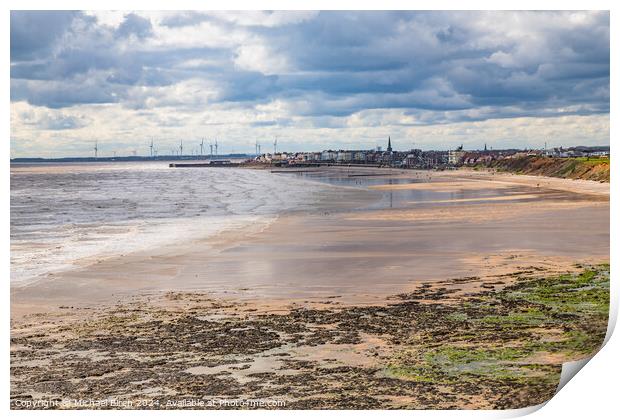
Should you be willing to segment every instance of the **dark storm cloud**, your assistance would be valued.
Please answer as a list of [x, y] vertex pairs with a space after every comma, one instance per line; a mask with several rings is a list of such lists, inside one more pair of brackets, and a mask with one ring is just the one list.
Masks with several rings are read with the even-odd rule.
[[11, 101], [25, 100], [34, 105], [43, 106], [50, 108], [60, 108], [83, 104], [101, 104], [118, 102], [124, 94], [125, 90], [96, 79], [85, 80], [82, 78], [66, 81], [61, 81], [47, 82], [20, 80], [11, 80]]
[[68, 29], [75, 16], [80, 12], [20, 11], [11, 11], [10, 40], [10, 48], [11, 62], [30, 59], [35, 59], [42, 55], [48, 55], [51, 49], [59, 39]]
[[[207, 45], [198, 34], [192, 46], [161, 43], [148, 44], [149, 39], [157, 37], [157, 29], [149, 18], [132, 13], [127, 14], [116, 29], [99, 23], [93, 18], [77, 12], [11, 12], [11, 99], [54, 108], [91, 103], [118, 103], [134, 108], [146, 107], [150, 87], [169, 86], [188, 80], [204, 80], [216, 88], [215, 102], [245, 107], [278, 99], [286, 101], [294, 115], [318, 117], [343, 116], [370, 109], [400, 108], [413, 115], [418, 113], [429, 122], [465, 121], [524, 116], [606, 113], [609, 109], [609, 13], [590, 13], [574, 16], [568, 12], [324, 12], [312, 18], [293, 23], [265, 26], [243, 22], [244, 40], [237, 44]], [[161, 28], [172, 31], [209, 25], [230, 34], [241, 27], [233, 20], [217, 15], [183, 12], [169, 14], [159, 22]], [[251, 55], [245, 62], [239, 48], [246, 48], [252, 54], [262, 48], [286, 64], [286, 69], [276, 66], [267, 71], [269, 57]], [[158, 98], [158, 106], [177, 105], [184, 98]], [[145, 87], [141, 98], [129, 98], [129, 89]], [[202, 107], [204, 102], [187, 102], [186, 107]]]

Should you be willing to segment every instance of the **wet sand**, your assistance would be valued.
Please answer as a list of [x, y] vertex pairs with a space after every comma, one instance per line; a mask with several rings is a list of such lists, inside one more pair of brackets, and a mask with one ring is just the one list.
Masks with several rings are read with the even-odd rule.
[[[411, 286], [424, 281], [493, 273], [503, 263], [508, 270], [530, 265], [568, 266], [575, 262], [597, 262], [609, 260], [609, 184], [505, 175], [495, 175], [470, 172], [415, 172], [424, 182], [387, 185], [389, 180], [413, 176], [409, 171], [393, 171], [393, 175], [373, 177], [381, 184], [368, 187], [384, 195], [369, 195], [365, 187], [344, 189], [338, 203], [326, 203], [319, 214], [285, 214], [265, 229], [261, 226], [240, 231], [228, 231], [214, 238], [98, 261], [85, 261], [82, 269], [50, 274], [44, 282], [11, 290], [13, 319], [33, 311], [47, 311], [64, 305], [109, 303], [122, 296], [160, 291], [197, 290], [221, 296], [249, 299], [289, 299], [341, 295], [344, 302], [353, 303], [381, 301], [388, 295], [408, 290]], [[376, 201], [387, 201], [387, 195], [408, 190], [423, 189], [456, 191], [450, 199], [413, 201], [402, 198], [399, 207], [372, 207]], [[462, 192], [490, 191], [495, 195], [474, 198], [463, 198]], [[353, 175], [364, 174], [367, 183], [371, 169], [355, 169]], [[351, 175], [350, 170], [332, 169], [329, 175], [343, 173]], [[489, 266], [487, 256], [493, 256], [498, 267]]]
[[[47, 339], [59, 346], [61, 372], [51, 368], [63, 381], [77, 370], [66, 366], [67, 351], [77, 342], [82, 342], [82, 351], [102, 351], [112, 367], [101, 375], [114, 374], [117, 351], [131, 358], [141, 353], [128, 347], [111, 351], [100, 347], [92, 329], [81, 335], [82, 321], [139, 313], [139, 321], [175, 324], [202, 311], [218, 324], [191, 324], [190, 331], [206, 333], [205, 340], [213, 340], [211, 328], [231, 330], [220, 322], [220, 316], [246, 329], [249, 323], [266, 334], [267, 347], [247, 348], [264, 341], [258, 337], [236, 340], [228, 350], [248, 359], [250, 376], [240, 379], [228, 358], [212, 358], [206, 368], [194, 358], [176, 360], [176, 380], [224, 380], [215, 395], [270, 396], [265, 389], [244, 389], [243, 382], [275, 374], [280, 384], [293, 386], [289, 391], [292, 396], [309, 369], [347, 369], [336, 375], [342, 383], [350, 383], [358, 374], [366, 384], [377, 375], [377, 367], [414, 348], [400, 349], [401, 341], [428, 343], [424, 338], [406, 331], [378, 334], [357, 316], [381, 317], [376, 312], [396, 310], [391, 319], [394, 324], [403, 310], [412, 321], [420, 322], [418, 306], [431, 302], [437, 314], [450, 310], [436, 305], [462, 304], [471, 294], [483, 294], [520, 284], [527, 275], [555, 276], [559, 273], [577, 273], [582, 266], [609, 262], [609, 184], [460, 171], [438, 173], [358, 168], [337, 168], [289, 174], [331, 181], [344, 187], [314, 212], [284, 214], [266, 228], [224, 232], [215, 238], [98, 261], [84, 262], [83, 268], [53, 275], [38, 284], [11, 289], [13, 336], [20, 344], [15, 344], [12, 361], [18, 366], [35, 353], [19, 352], [24, 342], [36, 348], [35, 332], [46, 331]], [[420, 381], [379, 375], [391, 396], [380, 406], [399, 407], [507, 407], [508, 402], [495, 398], [433, 401], [428, 392], [440, 392], [443, 385], [434, 385], [421, 397], [413, 398]], [[274, 321], [289, 334], [297, 329], [317, 338], [318, 342], [268, 335]], [[415, 293], [415, 304], [392, 307], [394, 296]], [[325, 311], [332, 319], [315, 331], [313, 311]], [[296, 407], [327, 407], [334, 398], [321, 398], [317, 404], [297, 402]], [[335, 407], [363, 407], [360, 397], [335, 403]], [[123, 320], [120, 341], [137, 332]], [[76, 395], [68, 388], [41, 393], [56, 396]], [[526, 392], [521, 402], [531, 402], [535, 393], [531, 387]], [[25, 392], [22, 376], [15, 379], [21, 394]], [[147, 332], [138, 334], [146, 341], [157, 340]], [[302, 400], [318, 390], [299, 391]], [[258, 326], [263, 316], [271, 319], [270, 325]], [[347, 310], [358, 315], [347, 321], [337, 317], [349, 316]], [[302, 319], [290, 319], [297, 311], [304, 311]], [[446, 395], [457, 394], [457, 383], [452, 388]], [[95, 359], [84, 353], [86, 365]], [[409, 397], [399, 401], [399, 389]], [[533, 358], [552, 357], [544, 352]], [[120, 329], [114, 322], [105, 328]], [[182, 387], [181, 395], [193, 393]], [[162, 395], [161, 380], [156, 395]], [[330, 336], [329, 324], [337, 331]], [[116, 392], [109, 382], [108, 393]], [[551, 364], [557, 373], [557, 360]]]

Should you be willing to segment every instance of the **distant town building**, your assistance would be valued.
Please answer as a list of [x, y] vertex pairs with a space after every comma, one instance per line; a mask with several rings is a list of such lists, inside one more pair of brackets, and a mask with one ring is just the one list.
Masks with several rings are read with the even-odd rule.
[[455, 150], [450, 150], [448, 154], [448, 163], [451, 165], [457, 165], [462, 162], [462, 160], [465, 155], [465, 153], [463, 149], [463, 145], [461, 145]]
[[325, 150], [327, 151], [323, 151], [321, 155], [321, 160], [324, 161], [336, 161], [338, 154], [339, 153], [331, 150]]
[[419, 169], [448, 169], [463, 165], [475, 165], [479, 163], [488, 163], [495, 160], [512, 159], [535, 156], [547, 156], [555, 158], [590, 157], [594, 158], [609, 157], [610, 146], [582, 146], [566, 148], [561, 147], [549, 149], [533, 149], [529, 150], [507, 149], [489, 149], [485, 143], [483, 150], [464, 151], [462, 145], [455, 149], [447, 151], [437, 150], [423, 151], [419, 149], [413, 149], [409, 151], [394, 151], [391, 142], [391, 136], [388, 136], [387, 148], [384, 152], [380, 146], [373, 150], [324, 150], [320, 152], [299, 152], [291, 153], [283, 152], [262, 154], [255, 157], [255, 161], [276, 166], [291, 165], [342, 164], [362, 164]]

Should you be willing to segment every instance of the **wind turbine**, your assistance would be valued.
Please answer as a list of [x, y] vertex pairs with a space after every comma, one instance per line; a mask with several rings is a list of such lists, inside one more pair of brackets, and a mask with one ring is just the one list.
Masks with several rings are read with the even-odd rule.
[[200, 145], [200, 155], [203, 156], [204, 139], [205, 138], [202, 138]]
[[98, 149], [98, 144], [96, 140], [94, 148], [95, 158], [96, 159], [97, 159]]
[[210, 150], [210, 160], [213, 156], [213, 144], [211, 143], [209, 144]]
[[218, 154], [218, 143], [216, 138], [215, 143], [215, 155], [217, 158]]
[[149, 148], [150, 146], [150, 157], [153, 158], [153, 151], [154, 143], [152, 138]]
[[180, 156], [183, 156], [183, 143], [181, 139], [180, 144]]
[[276, 136], [273, 144], [274, 146], [274, 156], [277, 152], [277, 136]]

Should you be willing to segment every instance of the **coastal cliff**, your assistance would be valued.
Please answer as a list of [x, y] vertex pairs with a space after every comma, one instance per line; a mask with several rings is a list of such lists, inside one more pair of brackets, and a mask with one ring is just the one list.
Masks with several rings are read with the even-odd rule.
[[556, 158], [536, 156], [525, 156], [516, 158], [497, 160], [481, 163], [476, 163], [473, 167], [474, 169], [489, 168], [518, 174], [535, 175], [563, 178], [590, 180], [604, 182], [610, 182], [610, 161], [608, 157], [596, 158], [581, 157], [575, 158]]

